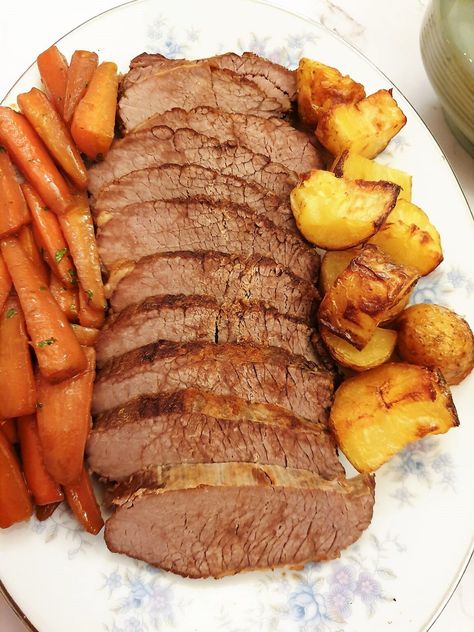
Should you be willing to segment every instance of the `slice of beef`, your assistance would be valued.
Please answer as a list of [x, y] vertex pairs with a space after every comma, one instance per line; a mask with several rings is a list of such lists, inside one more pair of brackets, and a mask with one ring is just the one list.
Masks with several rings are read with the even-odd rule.
[[306, 470], [248, 463], [228, 463], [224, 464], [190, 464], [150, 468], [118, 486], [112, 499], [117, 508], [106, 524], [105, 539], [110, 550], [127, 554], [174, 573], [193, 578], [216, 577], [233, 574], [243, 570], [271, 569], [281, 566], [292, 566], [339, 557], [341, 550], [357, 540], [370, 523], [374, 505], [374, 478], [368, 475], [358, 476], [350, 480], [326, 480]]
[[[279, 100], [285, 110], [290, 108], [290, 101], [296, 100], [296, 77], [295, 72], [249, 51], [239, 55], [232, 52], [222, 54], [199, 61], [207, 61], [211, 66], [226, 68], [255, 81], [269, 96], [273, 96]], [[143, 53], [132, 60], [130, 64], [130, 70], [123, 80], [124, 90], [135, 82], [148, 77], [161, 69], [174, 67], [187, 62], [183, 59], [169, 59], [160, 54], [151, 54]]]
[[171, 163], [178, 164], [196, 164], [216, 170], [225, 175], [231, 175], [247, 179], [260, 185], [286, 201], [298, 180], [296, 173], [277, 163], [271, 162], [268, 157], [255, 153], [244, 147], [237, 146], [233, 143], [221, 143], [217, 140], [203, 135], [189, 129], [180, 129], [175, 132], [166, 126], [159, 126], [149, 130], [132, 134], [114, 144], [103, 162], [96, 165], [89, 170], [89, 191], [96, 197], [101, 189], [123, 176], [135, 170]]
[[324, 425], [307, 422], [278, 407], [262, 404], [252, 404], [231, 396], [217, 396], [211, 393], [190, 389], [164, 395], [141, 397], [123, 406], [99, 415], [89, 436], [87, 447], [89, 465], [98, 475], [114, 480], [120, 480], [150, 466], [186, 463], [253, 462], [308, 469], [329, 480], [344, 475], [344, 470], [337, 456], [335, 443], [331, 433]]
[[264, 90], [254, 82], [231, 70], [218, 68], [204, 62], [189, 62], [179, 65], [173, 64], [169, 69], [165, 67], [159, 69], [159, 72], [134, 83], [124, 90], [118, 104], [118, 112], [121, 123], [126, 132], [131, 131], [152, 115], [177, 107], [189, 109], [202, 105], [220, 108], [224, 110], [258, 115], [266, 118], [281, 115], [285, 110], [280, 101], [272, 95], [268, 96]]
[[298, 173], [304, 173], [314, 169], [322, 168], [322, 161], [316, 149], [309, 139], [308, 135], [294, 128], [286, 121], [274, 118], [266, 119], [256, 116], [234, 113], [207, 107], [201, 107], [188, 111], [183, 109], [175, 108], [153, 116], [142, 124], [136, 131], [142, 131], [158, 125], [164, 125], [174, 130], [181, 128], [189, 128], [206, 135], [217, 138], [221, 142], [234, 141], [251, 149], [256, 153], [260, 153]]
[[160, 341], [139, 348], [109, 361], [98, 372], [94, 390], [93, 411], [96, 414], [121, 405], [133, 398], [143, 395], [171, 392], [182, 388], [194, 387], [221, 395], [234, 395], [252, 402], [268, 403], [284, 407], [296, 414], [313, 421], [325, 421], [332, 396], [333, 376], [313, 363], [275, 347], [260, 347], [249, 344], [217, 344], [199, 341], [187, 343]]
[[113, 288], [110, 299], [113, 310], [117, 312], [132, 304], [141, 302], [147, 298], [159, 294], [208, 295], [211, 291], [219, 303], [231, 303], [237, 300], [261, 301], [268, 307], [273, 307], [279, 312], [307, 320], [313, 315], [319, 296], [313, 285], [275, 263], [272, 259], [257, 257], [243, 258], [210, 251], [204, 252], [181, 252], [145, 257], [135, 264], [125, 269], [126, 275], [116, 282], [113, 276], [111, 284]]
[[251, 342], [258, 345], [280, 347], [293, 354], [300, 355], [311, 361], [322, 364], [313, 345], [319, 335], [302, 320], [282, 314], [271, 308], [267, 308], [261, 303], [244, 303], [240, 301], [228, 306], [221, 306], [215, 298], [208, 296], [160, 295], [148, 298], [142, 303], [130, 306], [109, 320], [102, 330], [96, 343], [97, 361], [99, 365], [116, 356], [161, 339], [179, 342], [186, 342], [199, 340], [218, 343], [235, 342]]
[[98, 230], [97, 241], [99, 251], [103, 264], [109, 268], [121, 261], [133, 261], [145, 256], [161, 252], [188, 251], [206, 249], [230, 254], [271, 256], [276, 262], [289, 269], [295, 274], [313, 283], [317, 281], [320, 259], [316, 250], [294, 233], [277, 226], [263, 215], [255, 215], [249, 207], [195, 199], [146, 202], [132, 205], [115, 215]]
[[101, 190], [93, 206], [94, 217], [98, 225], [103, 225], [115, 214], [132, 204], [157, 200], [188, 199], [204, 197], [215, 202], [223, 201], [235, 204], [245, 204], [256, 213], [265, 213], [268, 218], [276, 224], [297, 232], [292, 211], [288, 203], [282, 203], [279, 197], [254, 182], [248, 182], [244, 179], [229, 175], [224, 175], [214, 170], [194, 164], [184, 165], [169, 164], [131, 172]]

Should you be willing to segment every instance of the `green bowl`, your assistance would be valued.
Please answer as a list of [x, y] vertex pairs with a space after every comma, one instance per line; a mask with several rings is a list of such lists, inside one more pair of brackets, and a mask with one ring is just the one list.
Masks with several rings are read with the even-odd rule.
[[420, 44], [423, 62], [429, 78], [441, 102], [448, 124], [456, 137], [469, 153], [474, 156], [474, 0], [433, 0], [427, 10], [421, 31]]

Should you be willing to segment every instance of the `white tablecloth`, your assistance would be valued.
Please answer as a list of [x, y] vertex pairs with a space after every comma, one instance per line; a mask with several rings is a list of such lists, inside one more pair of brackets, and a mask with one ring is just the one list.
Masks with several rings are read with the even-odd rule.
[[[390, 78], [405, 95], [431, 130], [447, 157], [457, 176], [472, 209], [474, 209], [474, 161], [460, 146], [447, 128], [438, 102], [424, 71], [419, 51], [419, 32], [427, 0], [337, 0], [276, 0], [278, 4], [307, 15], [321, 22], [361, 50]], [[113, 0], [82, 0], [78, 3], [53, 0], [15, 0], [2, 3], [0, 26], [0, 57], [3, 61], [0, 77], [0, 97], [5, 94], [17, 78], [39, 53], [64, 34], [90, 17], [121, 3]], [[436, 623], [430, 632], [472, 632], [474, 628], [474, 564], [472, 561], [458, 588]], [[0, 632], [24, 632], [23, 626], [0, 596]]]

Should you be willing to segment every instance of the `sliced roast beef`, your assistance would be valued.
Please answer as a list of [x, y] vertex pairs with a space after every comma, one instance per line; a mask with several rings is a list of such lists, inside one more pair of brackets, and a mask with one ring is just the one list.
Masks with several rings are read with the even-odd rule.
[[109, 152], [105, 161], [94, 166], [89, 172], [89, 190], [95, 196], [104, 187], [126, 174], [137, 170], [169, 163], [180, 164], [196, 164], [216, 170], [225, 175], [231, 175], [244, 178], [256, 183], [271, 191], [286, 201], [297, 180], [296, 174], [282, 165], [270, 161], [268, 157], [254, 153], [245, 147], [237, 146], [233, 143], [221, 143], [217, 140], [203, 135], [189, 129], [180, 129], [175, 132], [168, 127], [159, 126], [150, 130], [134, 133], [115, 143]]
[[371, 520], [374, 500], [374, 479], [367, 475], [345, 480], [328, 481], [309, 471], [268, 465], [226, 463], [222, 464], [190, 464], [150, 468], [117, 487], [113, 499], [117, 509], [106, 525], [105, 537], [108, 547], [113, 551], [123, 553], [184, 576], [199, 578], [234, 574], [242, 570], [265, 569], [336, 558], [342, 550], [358, 539]]
[[89, 465], [98, 475], [114, 480], [120, 480], [150, 466], [184, 463], [255, 462], [307, 469], [327, 479], [344, 476], [344, 470], [337, 457], [335, 444], [330, 431], [323, 425], [307, 422], [278, 407], [262, 404], [252, 404], [232, 396], [221, 397], [208, 392], [190, 389], [166, 395], [144, 396], [97, 417], [87, 445]]
[[102, 364], [114, 357], [160, 339], [181, 342], [200, 340], [219, 343], [234, 342], [250, 342], [264, 346], [276, 346], [315, 362], [321, 363], [312, 343], [317, 337], [316, 332], [307, 325], [305, 321], [279, 313], [271, 308], [267, 308], [261, 303], [244, 303], [239, 301], [229, 306], [221, 306], [215, 298], [208, 296], [161, 295], [148, 298], [142, 303], [130, 306], [111, 319], [101, 331], [96, 346], [98, 364]]
[[[290, 102], [296, 98], [296, 79], [295, 72], [251, 52], [246, 52], [241, 55], [229, 52], [202, 60], [214, 67], [226, 68], [254, 81], [267, 95], [276, 98], [281, 104], [283, 111], [290, 110]], [[166, 68], [170, 69], [188, 62], [183, 59], [169, 59], [159, 54], [144, 54], [135, 57], [130, 64], [130, 70], [122, 81], [122, 91], [126, 89], [135, 83], [149, 77]]]
[[159, 341], [129, 352], [106, 363], [98, 373], [94, 391], [93, 410], [96, 414], [121, 405], [137, 396], [173, 391], [184, 388], [195, 387], [221, 395], [234, 395], [252, 402], [269, 403], [287, 408], [297, 415], [315, 421], [325, 421], [331, 400], [334, 380], [330, 374], [313, 363], [275, 347], [260, 347], [249, 344], [217, 344], [199, 341], [184, 344], [165, 341]]
[[110, 185], [101, 190], [93, 206], [93, 210], [97, 224], [101, 225], [107, 222], [113, 214], [132, 204], [156, 200], [187, 199], [204, 197], [212, 201], [223, 201], [235, 204], [246, 204], [256, 213], [265, 213], [269, 219], [279, 226], [284, 226], [297, 231], [290, 205], [283, 203], [278, 197], [255, 182], [251, 182], [229, 175], [224, 175], [214, 170], [194, 164], [184, 165], [169, 164], [132, 172], [120, 178]]
[[201, 200], [162, 200], [131, 205], [121, 213], [115, 215], [98, 230], [97, 241], [102, 262], [109, 268], [121, 261], [133, 261], [145, 256], [162, 252], [186, 251], [200, 250], [204, 244], [207, 249], [231, 254], [271, 256], [276, 262], [290, 269], [295, 274], [313, 283], [317, 281], [320, 259], [318, 252], [294, 233], [277, 226], [263, 215], [255, 215], [249, 207]]
[[219, 303], [227, 303], [242, 300], [260, 301], [282, 313], [300, 318], [307, 319], [312, 315], [319, 296], [312, 284], [296, 276], [270, 259], [261, 257], [246, 258], [209, 251], [201, 252], [179, 252], [146, 257], [118, 272], [118, 276], [113, 276], [111, 280], [112, 292], [110, 300], [113, 310], [117, 312], [132, 304], [141, 302], [147, 298], [159, 294], [208, 295], [212, 293]]
[[253, 81], [229, 69], [216, 67], [204, 62], [189, 62], [178, 65], [174, 64], [170, 67], [160, 67], [158, 72], [131, 84], [124, 90], [118, 104], [119, 117], [125, 132], [131, 131], [152, 115], [177, 107], [189, 109], [202, 105], [219, 108], [224, 110], [252, 114], [264, 117], [278, 116], [289, 109], [273, 93], [269, 95]]
[[207, 107], [200, 107], [189, 111], [177, 108], [153, 116], [142, 124], [136, 131], [148, 129], [158, 125], [164, 125], [174, 130], [181, 128], [190, 128], [202, 134], [216, 138], [221, 142], [234, 141], [251, 149], [256, 153], [260, 153], [298, 173], [302, 173], [322, 167], [322, 161], [316, 149], [305, 133], [297, 130], [287, 122], [281, 119], [264, 119], [260, 117], [228, 112]]

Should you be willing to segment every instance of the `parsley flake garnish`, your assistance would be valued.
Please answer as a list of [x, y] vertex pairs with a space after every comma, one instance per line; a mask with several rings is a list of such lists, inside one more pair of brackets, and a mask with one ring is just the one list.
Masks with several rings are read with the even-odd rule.
[[6, 319], [9, 319], [13, 317], [17, 314], [17, 310], [15, 308], [11, 308], [7, 310], [6, 315]]
[[67, 248], [62, 248], [64, 249], [60, 249], [55, 252], [55, 262], [59, 264], [66, 254], [67, 252]]
[[37, 345], [40, 348], [44, 348], [44, 347], [53, 345], [56, 341], [56, 339], [54, 338], [50, 338], [38, 342]]

